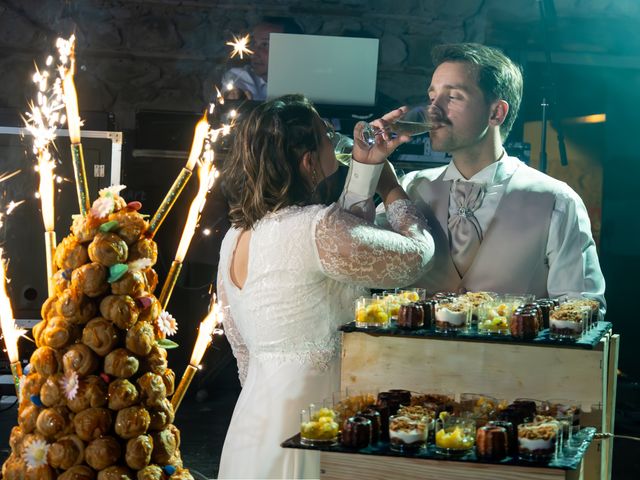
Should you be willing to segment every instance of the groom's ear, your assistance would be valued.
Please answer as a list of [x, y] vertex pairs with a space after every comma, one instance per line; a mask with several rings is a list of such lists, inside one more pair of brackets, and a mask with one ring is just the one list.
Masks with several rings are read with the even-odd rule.
[[502, 125], [505, 120], [509, 110], [509, 104], [504, 100], [500, 99], [495, 102], [492, 107], [490, 120], [491, 124], [498, 126]]

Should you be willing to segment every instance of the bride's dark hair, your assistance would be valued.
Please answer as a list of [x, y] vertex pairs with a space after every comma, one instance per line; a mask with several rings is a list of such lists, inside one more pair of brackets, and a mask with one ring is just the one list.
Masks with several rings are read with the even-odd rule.
[[303, 95], [287, 95], [258, 106], [235, 127], [235, 136], [229, 158], [225, 161], [222, 170], [223, 191], [229, 203], [229, 215], [231, 224], [236, 228], [248, 229], [268, 213], [293, 205], [306, 205], [312, 203], [310, 186], [300, 173], [300, 163], [304, 153], [317, 151], [322, 139], [321, 123], [312, 104]]

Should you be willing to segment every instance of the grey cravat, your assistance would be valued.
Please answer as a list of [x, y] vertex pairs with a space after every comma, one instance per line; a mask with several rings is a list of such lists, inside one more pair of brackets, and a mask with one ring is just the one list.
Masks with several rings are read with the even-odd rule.
[[464, 276], [474, 259], [483, 237], [480, 225], [474, 214], [475, 210], [480, 207], [484, 196], [484, 186], [476, 183], [461, 181], [455, 181], [452, 186], [453, 199], [457, 208], [456, 213], [449, 216], [448, 225], [450, 236], [450, 246], [452, 259], [457, 270], [461, 277]]

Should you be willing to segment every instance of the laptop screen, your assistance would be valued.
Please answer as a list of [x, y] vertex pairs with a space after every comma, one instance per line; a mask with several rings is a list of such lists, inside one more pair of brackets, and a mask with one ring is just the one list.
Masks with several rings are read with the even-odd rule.
[[271, 33], [270, 37], [267, 92], [267, 98], [271, 99], [285, 94], [302, 93], [315, 103], [333, 105], [350, 105], [371, 106], [375, 105], [379, 39]]

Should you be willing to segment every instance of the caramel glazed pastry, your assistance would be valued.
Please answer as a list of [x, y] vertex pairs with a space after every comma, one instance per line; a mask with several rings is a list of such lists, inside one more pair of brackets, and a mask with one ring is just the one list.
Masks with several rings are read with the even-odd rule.
[[17, 425], [13, 427], [9, 440], [11, 453], [2, 466], [2, 479], [7, 480], [112, 480], [177, 480], [194, 478], [183, 466], [180, 451], [180, 432], [173, 424], [175, 414], [169, 398], [174, 392], [175, 374], [167, 365], [167, 351], [157, 343], [164, 336], [157, 323], [162, 309], [153, 292], [157, 284], [157, 275], [153, 269], [157, 256], [157, 244], [144, 236], [148, 225], [139, 202], [127, 203], [119, 194], [120, 186], [103, 189], [86, 216], [75, 216], [70, 235], [60, 241], [53, 258], [57, 271], [53, 277], [54, 293], [44, 303], [41, 310], [42, 320], [31, 330], [36, 346], [21, 381]]

